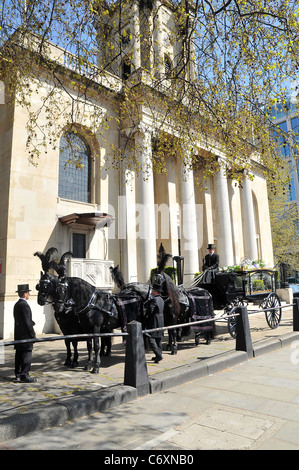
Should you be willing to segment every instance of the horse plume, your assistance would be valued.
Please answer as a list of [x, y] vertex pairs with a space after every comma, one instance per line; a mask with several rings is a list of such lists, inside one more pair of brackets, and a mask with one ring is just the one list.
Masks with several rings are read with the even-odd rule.
[[157, 259], [158, 274], [161, 274], [164, 270], [166, 265], [169, 258], [173, 258], [171, 254], [167, 254], [161, 242], [158, 252]]
[[55, 260], [51, 261], [50, 265], [57, 273], [60, 279], [64, 278], [66, 275], [66, 264], [65, 264], [67, 256], [68, 257], [73, 257], [73, 256], [72, 252], [68, 251], [69, 252], [65, 252], [61, 257], [59, 262], [57, 263]]
[[36, 252], [35, 251], [34, 256], [38, 256], [40, 258], [42, 265], [42, 267], [45, 273], [51, 268], [51, 264], [52, 262], [50, 260], [51, 256], [58, 250], [54, 247], [47, 249], [46, 255], [40, 252]]
[[114, 269], [111, 265], [110, 270], [111, 276], [113, 280], [116, 284], [119, 289], [121, 289], [125, 287], [125, 284], [123, 276], [120, 270], [119, 269], [119, 265], [117, 265]]

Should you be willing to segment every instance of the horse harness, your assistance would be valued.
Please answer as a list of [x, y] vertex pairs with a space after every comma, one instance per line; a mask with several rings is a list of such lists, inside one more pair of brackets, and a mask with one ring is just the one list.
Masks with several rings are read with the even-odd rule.
[[[123, 331], [126, 331], [127, 319], [126, 305], [132, 304], [140, 301], [140, 299], [136, 297], [125, 300], [116, 295], [108, 294], [110, 301], [111, 310], [108, 310], [97, 304], [96, 303], [98, 296], [98, 292], [96, 287], [90, 298], [86, 306], [81, 310], [75, 309], [76, 315], [80, 316], [84, 314], [90, 310], [95, 309], [109, 315], [107, 323], [109, 323], [109, 317], [116, 317], [115, 312], [112, 307], [114, 302], [117, 312], [121, 309], [122, 327]], [[138, 310], [139, 312], [139, 305]]]

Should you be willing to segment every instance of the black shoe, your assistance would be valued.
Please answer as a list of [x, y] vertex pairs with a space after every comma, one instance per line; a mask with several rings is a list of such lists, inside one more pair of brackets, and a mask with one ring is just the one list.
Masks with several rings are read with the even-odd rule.
[[13, 382], [16, 383], [20, 383], [21, 381], [21, 377], [17, 376], [14, 380]]
[[36, 381], [36, 379], [35, 378], [27, 377], [23, 377], [25, 378], [21, 378], [21, 382], [24, 383], [35, 383]]
[[164, 357], [160, 357], [156, 356], [158, 357], [154, 358], [154, 362], [157, 363], [159, 363], [163, 358]]

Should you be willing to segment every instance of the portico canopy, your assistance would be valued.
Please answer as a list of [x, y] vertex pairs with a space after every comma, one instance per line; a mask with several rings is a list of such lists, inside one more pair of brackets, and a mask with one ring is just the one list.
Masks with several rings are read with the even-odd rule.
[[63, 226], [74, 224], [87, 225], [96, 228], [109, 227], [114, 220], [114, 217], [110, 214], [98, 212], [90, 212], [88, 213], [75, 213], [59, 217], [60, 221]]

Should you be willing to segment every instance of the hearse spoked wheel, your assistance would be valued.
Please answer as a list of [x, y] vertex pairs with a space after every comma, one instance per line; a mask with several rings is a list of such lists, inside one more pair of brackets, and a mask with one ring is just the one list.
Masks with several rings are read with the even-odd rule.
[[280, 306], [282, 305], [278, 296], [275, 292], [271, 292], [268, 296], [265, 303], [265, 308], [273, 308], [273, 310], [270, 310], [265, 312], [266, 320], [270, 328], [273, 329], [277, 328], [280, 323], [281, 319], [282, 310]]

